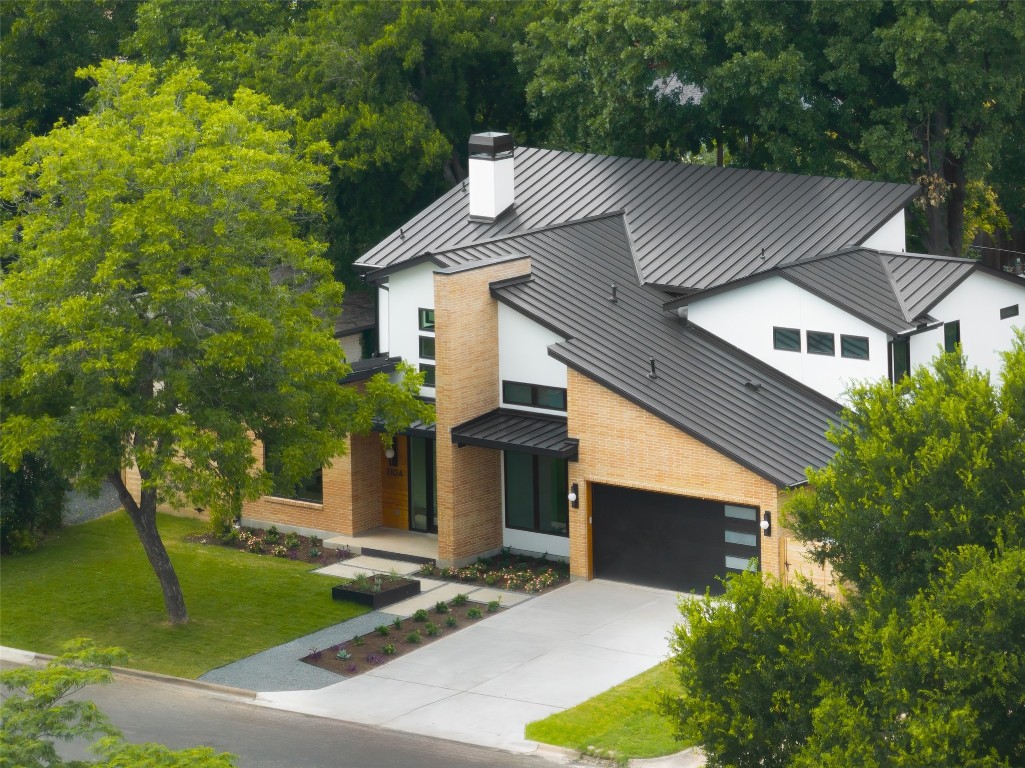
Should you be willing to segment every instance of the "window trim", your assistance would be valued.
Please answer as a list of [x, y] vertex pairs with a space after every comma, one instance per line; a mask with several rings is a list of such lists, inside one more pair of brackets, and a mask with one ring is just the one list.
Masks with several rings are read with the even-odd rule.
[[[566, 412], [568, 399], [566, 389], [549, 385], [536, 384], [509, 380], [502, 380], [502, 403], [508, 405], [530, 407], [561, 412]], [[512, 400], [507, 397], [507, 385], [514, 385], [530, 387], [531, 394], [529, 403]], [[540, 389], [550, 390], [554, 392], [560, 392], [562, 396], [562, 408], [540, 403], [539, 393]]]
[[[801, 330], [797, 328], [781, 327], [773, 326], [773, 346], [774, 350], [801, 353], [802, 351]], [[797, 344], [795, 348], [780, 346], [777, 335], [780, 332], [791, 332], [796, 335], [796, 340]]]
[[[847, 334], [840, 334], [841, 341], [840, 346], [842, 358], [858, 360], [870, 360], [870, 341], [869, 337], [851, 335]], [[864, 356], [848, 354], [845, 350], [845, 340], [851, 340], [864, 341], [865, 351]]]
[[[836, 357], [836, 344], [835, 333], [829, 332], [806, 330], [805, 333], [805, 344], [807, 353], [822, 356]], [[830, 343], [831, 351], [827, 352], [812, 350], [811, 337], [812, 334], [830, 338]]]
[[1005, 320], [1019, 315], [1019, 305], [1018, 303], [999, 309], [999, 315], [1001, 320]]

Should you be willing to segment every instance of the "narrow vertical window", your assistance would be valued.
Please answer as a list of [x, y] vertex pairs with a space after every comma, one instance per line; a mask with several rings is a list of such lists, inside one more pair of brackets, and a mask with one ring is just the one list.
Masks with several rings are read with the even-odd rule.
[[953, 321], [944, 324], [944, 344], [946, 352], [954, 352], [961, 340], [960, 331], [960, 326], [959, 321]]

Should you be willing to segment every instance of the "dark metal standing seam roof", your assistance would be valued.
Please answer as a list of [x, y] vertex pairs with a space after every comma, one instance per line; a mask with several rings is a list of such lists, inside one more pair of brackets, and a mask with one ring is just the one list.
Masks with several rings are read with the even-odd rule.
[[491, 224], [468, 221], [468, 191], [459, 185], [382, 242], [356, 262], [369, 270], [403, 262], [429, 251], [435, 252], [616, 211], [627, 210], [638, 267], [646, 283], [698, 290], [865, 240], [883, 223], [901, 210], [918, 192], [918, 186], [704, 166], [527, 148], [516, 149], [516, 201], [514, 211]]
[[578, 441], [568, 437], [566, 418], [504, 409], [497, 409], [457, 426], [451, 430], [452, 442], [458, 445], [471, 445], [492, 448], [510, 449], [540, 455], [575, 460], [577, 456]]
[[799, 286], [892, 335], [903, 334], [932, 319], [927, 313], [937, 302], [978, 267], [977, 263], [967, 259], [916, 254], [894, 254], [862, 248], [851, 248], [789, 264], [736, 281], [667, 302], [665, 308], [670, 309], [698, 302], [703, 298], [725, 292], [742, 284], [779, 276]]
[[[669, 295], [638, 283], [624, 215], [618, 214], [437, 254], [444, 261], [462, 262], [513, 254], [528, 255], [532, 261], [531, 277], [516, 281], [501, 281], [491, 291], [501, 301], [570, 340], [548, 348], [552, 356], [780, 486], [803, 483], [805, 466], [826, 464], [835, 451], [823, 436], [828, 424], [837, 420], [839, 405], [697, 327], [686, 326], [660, 308]], [[656, 379], [649, 379], [649, 356], [656, 357]], [[612, 282], [617, 285], [617, 302], [609, 301]]]
[[378, 373], [389, 373], [395, 370], [397, 366], [401, 361], [401, 357], [386, 357], [382, 356], [355, 361], [350, 364], [350, 373], [342, 379], [341, 383], [352, 383], [367, 379]]

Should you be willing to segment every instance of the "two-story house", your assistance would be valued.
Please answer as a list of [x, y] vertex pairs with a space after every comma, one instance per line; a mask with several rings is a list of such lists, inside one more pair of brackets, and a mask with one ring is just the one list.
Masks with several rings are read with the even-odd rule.
[[507, 133], [471, 136], [468, 178], [367, 253], [356, 264], [378, 289], [378, 357], [354, 364], [352, 383], [408, 360], [426, 374], [422, 395], [436, 403], [436, 424], [412, 426], [385, 452], [376, 436], [352, 436], [348, 453], [328, 466], [305, 499], [264, 498], [247, 506], [244, 521], [355, 537], [382, 527], [418, 532], [430, 541], [440, 564], [460, 564], [505, 547], [569, 559], [573, 576], [607, 578], [681, 590], [717, 589], [717, 578], [755, 563], [764, 570], [780, 573], [778, 493], [805, 481], [804, 468], [826, 464], [834, 451], [823, 435], [851, 381], [896, 377], [959, 342], [972, 363], [995, 372], [1025, 303], [1025, 280], [966, 260], [905, 253], [904, 213], [918, 187], [513, 147]]

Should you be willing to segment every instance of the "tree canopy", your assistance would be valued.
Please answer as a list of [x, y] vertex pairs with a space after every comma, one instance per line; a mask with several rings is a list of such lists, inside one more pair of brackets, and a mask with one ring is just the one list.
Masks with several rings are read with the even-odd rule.
[[[0, 289], [0, 394], [6, 404], [0, 458], [16, 467], [26, 453], [42, 451], [81, 485], [95, 487], [105, 478], [117, 488], [161, 583], [171, 622], [187, 621], [183, 596], [156, 529], [157, 503], [187, 503], [230, 519], [244, 501], [268, 490], [270, 481], [253, 456], [253, 436], [275, 446], [274, 464], [293, 481], [344, 452], [347, 432], [367, 432], [377, 411], [430, 419], [429, 409], [414, 398], [419, 384], [414, 374], [398, 386], [377, 380], [363, 393], [339, 383], [349, 370], [331, 329], [343, 295], [316, 235], [327, 172], [315, 159], [330, 148], [319, 143], [296, 149], [294, 114], [243, 88], [230, 101], [212, 98], [194, 68], [177, 69], [160, 81], [152, 67], [109, 61], [81, 72], [95, 81], [90, 114], [28, 142], [2, 162], [1, 197], [17, 207], [0, 228], [0, 248], [13, 257]], [[143, 480], [138, 502], [126, 489], [121, 472], [136, 465]]]
[[1025, 617], [1025, 550], [1020, 539], [1025, 503], [1025, 335], [1022, 331], [1006, 355], [1000, 392], [995, 394], [986, 375], [967, 368], [960, 354], [945, 354], [901, 384], [858, 387], [843, 424], [829, 433], [839, 450], [830, 466], [808, 475], [814, 489], [795, 496], [783, 519], [804, 539], [848, 582], [844, 601], [830, 600], [801, 583], [784, 585], [754, 572], [730, 578], [723, 598], [681, 602], [685, 622], [677, 627], [671, 645], [684, 693], [662, 704], [683, 737], [703, 745], [710, 766], [798, 768], [862, 766], [897, 768], [924, 765], [993, 768], [1021, 765], [1025, 759]]

